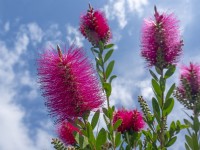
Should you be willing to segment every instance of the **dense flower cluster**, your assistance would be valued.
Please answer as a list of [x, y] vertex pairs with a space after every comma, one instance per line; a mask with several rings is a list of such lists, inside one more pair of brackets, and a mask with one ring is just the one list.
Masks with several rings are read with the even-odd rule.
[[91, 42], [93, 46], [98, 46], [98, 45], [100, 41], [106, 44], [110, 39], [111, 38], [111, 34], [109, 26], [108, 26], [106, 18], [105, 18], [103, 13], [101, 11], [95, 10], [90, 6], [88, 11], [85, 15], [81, 16], [80, 27], [79, 29], [82, 34], [86, 38]]
[[75, 133], [73, 132], [80, 132], [80, 130], [76, 127], [70, 123], [68, 122], [64, 122], [66, 121], [62, 122], [62, 124], [60, 124], [57, 130], [57, 132], [59, 136], [59, 137], [64, 143], [68, 145], [72, 145], [76, 144], [76, 141], [73, 134]]
[[121, 125], [118, 127], [118, 131], [124, 133], [122, 132], [128, 131], [132, 130], [131, 129], [136, 132], [140, 131], [143, 128], [145, 124], [141, 113], [136, 110], [127, 110], [123, 109], [121, 110], [117, 110], [119, 111], [115, 112], [113, 119], [113, 123], [114, 123], [118, 120], [121, 119], [122, 121]]
[[82, 117], [86, 113], [93, 110], [99, 108], [103, 104], [104, 100], [104, 96], [103, 94], [94, 70], [90, 62], [81, 48], [70, 47], [69, 50], [62, 54], [58, 46], [58, 53], [49, 50], [42, 54], [38, 60], [38, 68], [39, 82], [41, 83], [41, 87], [43, 91], [43, 95], [46, 99], [46, 105], [50, 111], [50, 115], [58, 122], [69, 119], [73, 119], [77, 117]]
[[183, 66], [181, 70], [180, 81], [180, 83], [178, 87], [177, 86], [176, 96], [178, 100], [182, 103], [183, 103], [186, 108], [191, 109], [193, 110], [195, 106], [200, 103], [200, 65], [195, 64], [191, 63], [190, 64], [189, 66]]
[[181, 39], [180, 34], [178, 23], [178, 21], [173, 14], [165, 14], [167, 13], [159, 14], [157, 11], [155, 6], [155, 13], [154, 18], [156, 19], [151, 19], [145, 20], [143, 26], [142, 30], [141, 49], [141, 56], [145, 58], [147, 63], [149, 67], [154, 66], [155, 66], [161, 69], [165, 68], [168, 66], [172, 64], [176, 64], [180, 55], [181, 56], [183, 43]]

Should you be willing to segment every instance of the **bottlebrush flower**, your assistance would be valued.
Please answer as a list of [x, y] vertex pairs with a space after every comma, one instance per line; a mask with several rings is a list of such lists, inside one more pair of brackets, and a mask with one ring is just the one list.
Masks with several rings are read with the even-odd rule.
[[61, 122], [63, 123], [59, 125], [57, 131], [59, 138], [67, 145], [72, 145], [76, 144], [76, 141], [74, 136], [73, 133], [78, 132], [80, 132], [80, 130], [76, 127], [71, 124], [72, 123], [67, 122], [63, 121], [65, 122]]
[[60, 49], [58, 46], [58, 53], [49, 50], [42, 54], [38, 60], [38, 69], [39, 81], [41, 84], [41, 88], [43, 91], [43, 95], [46, 99], [46, 105], [49, 110], [51, 116], [56, 119], [56, 123], [68, 119], [73, 119], [77, 117], [81, 117], [85, 114], [100, 107], [104, 101], [104, 97], [94, 70], [91, 64], [85, 54], [81, 48], [76, 48], [72, 46], [69, 50], [62, 54]]
[[136, 132], [140, 131], [143, 127], [144, 128], [145, 123], [144, 122], [142, 116], [142, 114], [136, 110], [127, 110], [123, 109], [121, 110], [117, 110], [119, 111], [115, 112], [113, 119], [113, 125], [117, 120], [121, 119], [122, 121], [121, 125], [119, 126], [117, 130], [120, 132], [130, 131], [131, 129]]
[[179, 21], [175, 18], [174, 14], [165, 14], [167, 13], [159, 14], [157, 11], [155, 6], [155, 10], [154, 19], [148, 19], [144, 20], [143, 26], [142, 28], [141, 49], [141, 56], [145, 58], [147, 63], [147, 67], [155, 66], [159, 68], [160, 69], [166, 68], [168, 66], [172, 64], [176, 64], [182, 52], [183, 41], [182, 41], [180, 36], [179, 25], [178, 26]]
[[89, 40], [89, 42], [91, 42], [93, 46], [98, 46], [98, 44], [100, 41], [106, 44], [110, 39], [111, 38], [111, 34], [110, 29], [107, 23], [107, 21], [104, 15], [101, 11], [97, 10], [94, 10], [89, 4], [89, 9], [85, 15], [81, 16], [80, 24], [80, 28], [79, 29], [83, 36]]
[[181, 68], [180, 83], [178, 87], [177, 88], [175, 95], [178, 101], [179, 100], [186, 108], [194, 110], [200, 103], [200, 65], [192, 63], [191, 62], [189, 66], [184, 66]]

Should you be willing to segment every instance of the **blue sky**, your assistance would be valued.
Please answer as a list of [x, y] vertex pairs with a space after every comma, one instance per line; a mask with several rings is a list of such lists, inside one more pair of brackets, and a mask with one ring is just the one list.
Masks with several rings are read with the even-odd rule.
[[[116, 44], [116, 50], [113, 57], [116, 61], [116, 65], [114, 71], [118, 76], [113, 85], [113, 91], [111, 103], [119, 107], [138, 108], [137, 95], [143, 95], [146, 100], [150, 103], [152, 94], [150, 82], [150, 76], [143, 60], [140, 56], [140, 36], [141, 26], [143, 19], [153, 15], [153, 6], [156, 5], [159, 11], [174, 12], [180, 21], [181, 30], [185, 45], [183, 55], [178, 66], [182, 64], [187, 64], [192, 61], [200, 64], [200, 45], [199, 41], [200, 33], [199, 21], [200, 15], [200, 1], [196, 0], [150, 0], [95, 0], [91, 1], [83, 0], [76, 1], [72, 0], [17, 0], [13, 1], [9, 0], [0, 0], [0, 121], [0, 149], [3, 150], [49, 150], [53, 149], [50, 143], [52, 137], [55, 137], [54, 131], [55, 129], [51, 119], [49, 118], [37, 81], [36, 60], [39, 53], [52, 46], [54, 47], [58, 44], [68, 46], [73, 43], [84, 48], [92, 61], [92, 56], [90, 52], [90, 45], [81, 35], [78, 30], [80, 14], [87, 10], [89, 1], [95, 8], [101, 9], [105, 13], [112, 30], [113, 38], [112, 42]], [[185, 115], [182, 110], [182, 106], [176, 101], [173, 112], [169, 119], [182, 120]], [[183, 149], [184, 132], [182, 132], [176, 144], [173, 148], [179, 150]], [[179, 69], [177, 69], [175, 76], [169, 83], [178, 82]]]

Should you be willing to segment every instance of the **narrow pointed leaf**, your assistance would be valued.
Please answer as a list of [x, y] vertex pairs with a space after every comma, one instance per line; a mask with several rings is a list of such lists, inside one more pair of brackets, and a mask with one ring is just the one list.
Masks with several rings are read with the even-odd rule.
[[121, 125], [122, 121], [121, 119], [120, 119], [116, 121], [113, 127], [115, 131], [116, 129], [117, 131], [117, 128]]
[[121, 141], [121, 133], [119, 132], [116, 133], [115, 142], [115, 147], [118, 147], [120, 145]]
[[176, 136], [172, 138], [171, 138], [165, 146], [168, 147], [169, 147], [175, 143], [177, 139], [177, 136]]
[[193, 143], [191, 137], [190, 137], [187, 135], [185, 135], [185, 138], [189, 147], [192, 149], [195, 149], [193, 147]]
[[155, 81], [157, 80], [152, 79], [152, 83], [153, 89], [156, 95], [157, 94], [159, 96], [161, 96], [161, 92], [162, 94], [159, 84]]
[[107, 45], [106, 44], [104, 48], [106, 49], [109, 49], [113, 47], [115, 45], [113, 44], [108, 44]]
[[110, 50], [106, 53], [104, 60], [104, 63], [110, 58], [114, 50], [112, 49]]
[[164, 76], [165, 80], [166, 79], [173, 75], [176, 69], [177, 68], [173, 65], [171, 66], [170, 66], [168, 70], [166, 72]]
[[156, 75], [153, 71], [149, 69], [149, 71], [152, 77], [157, 81], [158, 81], [158, 79]]
[[101, 150], [101, 146], [106, 142], [107, 138], [107, 136], [106, 132], [104, 128], [101, 128], [101, 129], [98, 134], [97, 137], [96, 142], [96, 146], [97, 150]]
[[108, 65], [106, 69], [106, 78], [108, 79], [113, 69], [115, 61], [113, 61], [115, 60], [111, 61]]
[[174, 99], [172, 98], [170, 98], [166, 100], [164, 104], [163, 112], [166, 117], [168, 115], [168, 113], [169, 115], [172, 110], [174, 106]]
[[156, 118], [159, 123], [160, 121], [160, 108], [158, 103], [154, 97], [152, 100], [152, 102], [153, 110]]
[[114, 79], [118, 76], [114, 75], [112, 75], [109, 80], [110, 85], [111, 84], [113, 79]]
[[99, 119], [100, 111], [98, 111], [100, 110], [96, 111], [92, 119], [91, 124], [92, 128], [94, 129], [96, 126]]
[[169, 99], [171, 96], [175, 88], [175, 82], [170, 88], [168, 91], [165, 99]]

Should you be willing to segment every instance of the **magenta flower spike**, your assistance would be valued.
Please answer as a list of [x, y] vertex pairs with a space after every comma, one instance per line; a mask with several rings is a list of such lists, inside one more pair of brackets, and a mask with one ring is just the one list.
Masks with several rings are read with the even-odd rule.
[[117, 131], [124, 133], [122, 132], [130, 131], [131, 129], [136, 132], [141, 131], [139, 130], [143, 129], [145, 124], [141, 113], [136, 110], [127, 110], [123, 109], [121, 110], [117, 110], [119, 111], [115, 112], [113, 119], [113, 122], [114, 124], [117, 120], [121, 119], [122, 121], [121, 125], [119, 126], [117, 130], [119, 130]]
[[80, 133], [80, 130], [76, 127], [71, 124], [72, 123], [66, 122], [65, 121], [63, 122], [58, 126], [57, 133], [60, 139], [67, 145], [75, 145], [76, 143], [76, 141], [74, 137], [73, 133], [78, 132]]
[[172, 64], [176, 64], [182, 52], [183, 41], [181, 39], [179, 27], [178, 23], [180, 22], [175, 18], [174, 14], [165, 14], [167, 13], [159, 14], [157, 11], [156, 6], [155, 9], [154, 19], [150, 18], [145, 20], [144, 21], [142, 29], [141, 48], [141, 56], [146, 60], [147, 64], [148, 67], [155, 66], [159, 68], [160, 69], [166, 68], [168, 66]]
[[49, 111], [51, 116], [55, 119], [56, 122], [60, 122], [60, 121], [73, 119], [77, 117], [82, 117], [86, 114], [93, 110], [95, 110], [102, 106], [104, 100], [104, 96], [103, 94], [94, 70], [92, 65], [81, 48], [76, 48], [72, 45], [67, 52], [66, 50], [62, 55], [60, 48], [58, 46], [58, 53], [49, 50], [42, 54], [38, 60], [38, 69], [39, 81], [41, 84], [41, 88], [43, 91], [43, 95], [46, 99], [46, 105]]
[[178, 100], [187, 108], [193, 110], [200, 104], [200, 65], [192, 63], [191, 62], [189, 66], [182, 66], [181, 70], [180, 81], [179, 85], [177, 88], [176, 94], [175, 95], [177, 99]]
[[104, 43], [105, 44], [110, 40], [111, 36], [111, 34], [109, 26], [106, 19], [104, 15], [101, 11], [97, 10], [94, 10], [89, 4], [89, 9], [86, 14], [82, 15], [81, 18], [80, 23], [80, 27], [79, 29], [83, 36], [89, 40], [89, 42], [91, 42], [93, 46], [98, 46], [98, 45], [100, 41]]

